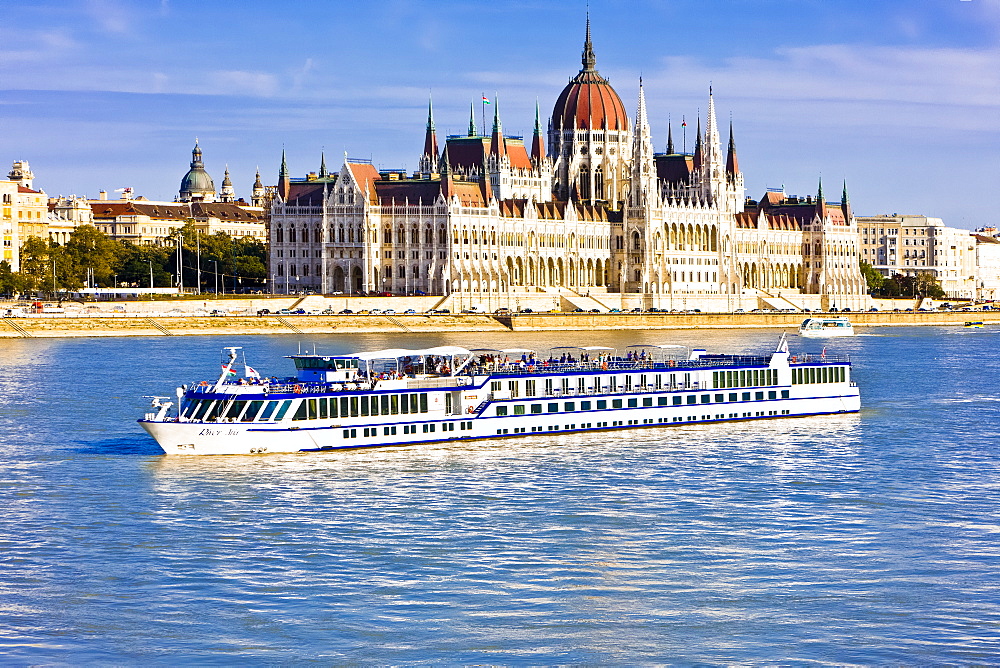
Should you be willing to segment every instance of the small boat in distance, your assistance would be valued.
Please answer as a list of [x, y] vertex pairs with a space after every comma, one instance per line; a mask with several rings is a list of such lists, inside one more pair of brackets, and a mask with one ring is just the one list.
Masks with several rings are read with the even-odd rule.
[[807, 318], [800, 326], [799, 331], [799, 335], [804, 337], [811, 338], [842, 337], [855, 335], [854, 329], [847, 317], [818, 317], [816, 318]]
[[969, 321], [964, 324], [964, 328], [983, 328], [984, 324], [982, 321]]

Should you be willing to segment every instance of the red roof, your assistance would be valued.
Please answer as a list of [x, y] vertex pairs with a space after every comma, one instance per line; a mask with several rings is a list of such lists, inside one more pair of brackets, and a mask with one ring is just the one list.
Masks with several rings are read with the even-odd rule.
[[375, 189], [372, 184], [380, 179], [380, 175], [373, 165], [369, 163], [347, 163], [347, 166], [360, 190], [369, 192], [372, 203], [377, 202]]
[[18, 193], [24, 193], [41, 194], [41, 191], [37, 191], [26, 187], [19, 184], [18, 187]]

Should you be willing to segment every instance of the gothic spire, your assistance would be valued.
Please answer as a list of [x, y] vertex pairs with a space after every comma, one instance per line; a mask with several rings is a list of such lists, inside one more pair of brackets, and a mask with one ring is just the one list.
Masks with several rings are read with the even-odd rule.
[[702, 165], [703, 152], [702, 147], [702, 136], [700, 120], [700, 114], [699, 112], [697, 123], [696, 138], [696, 142], [693, 161], [695, 169], [699, 169]]
[[423, 155], [428, 157], [432, 160], [438, 156], [438, 147], [435, 126], [433, 116], [432, 99], [429, 95], [428, 108], [428, 113], [424, 146]]
[[735, 144], [732, 119], [730, 120], [729, 137], [729, 141], [726, 166], [726, 173], [731, 177], [735, 176], [739, 171], [738, 163]]
[[539, 108], [537, 98], [536, 100], [536, 110], [531, 152], [531, 158], [537, 165], [545, 156], [545, 149], [541, 130]]
[[593, 50], [591, 39], [591, 31], [590, 24], [589, 11], [588, 9], [586, 23], [586, 34], [582, 58], [583, 72], [596, 72], [596, 57]]
[[499, 106], [498, 97], [494, 98], [494, 115], [492, 133], [490, 145], [490, 153], [493, 155], [501, 156], [506, 154], [506, 150], [501, 121], [499, 115]]
[[640, 77], [638, 99], [634, 127], [632, 153], [632, 181], [631, 185], [632, 201], [634, 205], [640, 205], [646, 198], [655, 199], [655, 183], [653, 149], [642, 80]]
[[320, 179], [321, 178], [325, 178], [329, 175], [325, 161], [325, 151], [321, 151], [321, 163], [318, 175]]
[[852, 216], [850, 204], [847, 189], [846, 182], [845, 178], [844, 182], [841, 203], [841, 208], [844, 214], [846, 222], [850, 223]]
[[667, 141], [666, 152], [669, 156], [675, 153], [674, 144], [672, 134], [672, 124], [668, 118], [668, 136]]
[[474, 110], [475, 104], [474, 102], [470, 104], [470, 118], [468, 130], [468, 137], [474, 137], [478, 135], [478, 132], [475, 120], [475, 115]]
[[288, 170], [286, 160], [285, 150], [283, 148], [282, 153], [281, 164], [279, 170], [279, 180], [285, 179], [288, 175]]
[[278, 193], [282, 199], [287, 201], [290, 191], [290, 178], [286, 161], [285, 151], [283, 148], [282, 153], [281, 165], [279, 170], [278, 187]]

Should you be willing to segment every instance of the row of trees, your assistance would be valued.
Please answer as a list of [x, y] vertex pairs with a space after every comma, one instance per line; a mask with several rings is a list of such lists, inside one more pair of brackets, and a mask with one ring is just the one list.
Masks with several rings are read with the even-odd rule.
[[881, 274], [868, 263], [861, 261], [861, 270], [866, 279], [870, 294], [876, 297], [892, 298], [897, 297], [923, 297], [935, 299], [945, 299], [946, 295], [937, 278], [931, 272], [920, 272], [913, 276], [897, 274], [887, 278]]
[[[88, 285], [94, 287], [175, 287], [180, 282], [187, 288], [200, 288], [201, 293], [215, 291], [217, 284], [219, 292], [234, 292], [263, 287], [266, 275], [267, 250], [261, 241], [248, 237], [234, 238], [225, 233], [201, 234], [190, 221], [185, 226], [171, 233], [163, 245], [149, 246], [113, 239], [91, 225], [79, 226], [72, 234], [66, 244], [61, 245], [36, 237], [29, 237], [20, 249], [20, 271], [14, 273], [7, 262], [0, 263], [0, 294], [56, 293], [77, 290]], [[182, 240], [180, 253], [177, 240]]]

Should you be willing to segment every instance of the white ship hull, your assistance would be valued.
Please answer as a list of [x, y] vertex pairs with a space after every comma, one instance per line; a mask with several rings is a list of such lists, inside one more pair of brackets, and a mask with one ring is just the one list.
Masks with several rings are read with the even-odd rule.
[[[354, 422], [328, 420], [297, 428], [234, 423], [199, 423], [140, 421], [141, 426], [157, 441], [167, 455], [239, 455], [273, 453], [289, 453], [405, 445], [436, 442], [502, 438], [536, 435], [679, 426], [689, 424], [800, 417], [855, 412], [860, 411], [860, 396], [855, 386], [829, 389], [844, 393], [804, 398], [740, 402], [729, 402], [663, 407], [659, 406], [523, 416], [483, 417], [441, 415], [437, 420], [428, 415], [414, 421]], [[384, 435], [385, 427], [395, 427], [396, 435]], [[403, 434], [403, 424], [413, 427], [415, 433]], [[366, 429], [378, 431], [377, 435], [368, 437], [362, 435]], [[344, 430], [357, 430], [354, 437], [344, 437]], [[442, 431], [445, 424], [454, 426], [455, 431]], [[436, 427], [433, 432], [424, 432], [424, 425]], [[471, 429], [458, 429], [462, 423], [471, 425]]]

